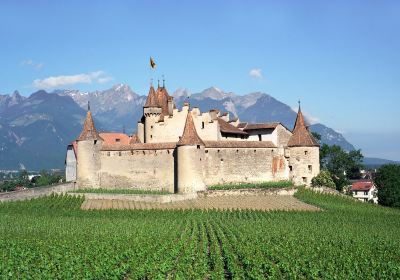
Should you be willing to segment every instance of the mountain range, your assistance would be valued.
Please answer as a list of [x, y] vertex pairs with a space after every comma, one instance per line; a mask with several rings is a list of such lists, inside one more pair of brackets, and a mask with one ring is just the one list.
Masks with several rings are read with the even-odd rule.
[[[96, 126], [99, 131], [125, 131], [130, 134], [136, 130], [137, 122], [142, 115], [142, 108], [147, 96], [136, 94], [128, 85], [118, 84], [104, 91], [82, 92], [78, 90], [56, 90], [50, 93], [40, 90], [27, 97], [21, 96], [17, 91], [10, 95], [0, 95], [0, 169], [11, 169], [26, 168], [30, 170], [35, 170], [55, 168], [63, 168], [66, 146], [77, 137], [80, 132], [87, 108], [88, 100], [95, 119]], [[296, 112], [290, 107], [265, 93], [257, 92], [241, 95], [224, 91], [215, 87], [211, 87], [199, 93], [191, 93], [186, 89], [178, 89], [173, 94], [177, 108], [181, 108], [184, 102], [189, 100], [192, 107], [198, 107], [203, 111], [207, 111], [212, 108], [230, 112], [231, 117], [239, 116], [241, 122], [266, 122], [279, 121], [289, 129], [293, 128]], [[316, 123], [310, 126], [310, 130], [320, 134], [322, 143], [339, 145], [346, 150], [353, 150], [354, 146], [347, 141], [341, 134], [322, 124]]]

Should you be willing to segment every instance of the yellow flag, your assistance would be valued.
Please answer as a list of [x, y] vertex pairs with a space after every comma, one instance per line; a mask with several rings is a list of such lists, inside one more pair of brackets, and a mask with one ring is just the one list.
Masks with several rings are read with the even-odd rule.
[[150, 66], [153, 70], [154, 69], [156, 68], [156, 64], [153, 59], [154, 58], [150, 57]]

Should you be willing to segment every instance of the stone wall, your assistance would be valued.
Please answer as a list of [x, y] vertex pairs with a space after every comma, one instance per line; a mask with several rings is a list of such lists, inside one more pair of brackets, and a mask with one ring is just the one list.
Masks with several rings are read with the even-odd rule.
[[52, 193], [64, 193], [75, 190], [77, 186], [73, 183], [66, 183], [64, 184], [57, 185], [55, 186], [41, 187], [26, 189], [27, 190], [16, 191], [4, 193], [0, 193], [0, 200], [1, 202], [10, 201], [25, 200], [39, 197], [49, 195]]
[[317, 175], [320, 171], [319, 160], [319, 147], [293, 147], [288, 149], [289, 153], [290, 153], [289, 164], [291, 170], [290, 173], [290, 179], [297, 185], [303, 185], [301, 184], [310, 185], [311, 183], [311, 179]]
[[100, 183], [102, 188], [116, 188], [137, 189], [156, 190], [174, 192], [175, 162], [175, 151], [172, 149], [163, 149], [159, 150], [140, 150], [118, 151], [101, 151], [101, 158]]
[[100, 152], [103, 141], [99, 140], [87, 140], [83, 141], [77, 141], [77, 153], [78, 157], [77, 168], [77, 181], [80, 187], [96, 188], [100, 188], [99, 180], [99, 176], [98, 172], [100, 169], [101, 164], [100, 159]]
[[206, 148], [203, 169], [203, 178], [207, 186], [211, 185], [227, 183], [250, 182], [260, 182], [286, 180], [289, 178], [287, 160], [284, 158], [282, 149], [272, 148]]

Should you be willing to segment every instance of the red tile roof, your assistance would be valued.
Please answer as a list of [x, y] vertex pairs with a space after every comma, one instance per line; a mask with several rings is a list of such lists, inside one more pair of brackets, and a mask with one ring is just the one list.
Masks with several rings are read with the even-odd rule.
[[111, 145], [119, 144], [126, 145], [130, 143], [130, 137], [127, 135], [123, 133], [105, 132], [101, 132], [100, 135], [104, 141], [104, 144]]
[[373, 187], [373, 183], [369, 181], [366, 181], [362, 182], [356, 182], [352, 183], [351, 191], [368, 191]]
[[202, 140], [198, 135], [193, 121], [192, 113], [188, 112], [184, 129], [183, 134], [180, 138], [177, 144], [178, 146], [191, 145], [200, 145], [204, 146], [204, 144]]
[[288, 147], [311, 147], [316, 146], [318, 148], [319, 144], [314, 138], [308, 130], [305, 123], [303, 115], [301, 111], [300, 106], [299, 108], [296, 120], [295, 126], [292, 133], [293, 133], [288, 142]]

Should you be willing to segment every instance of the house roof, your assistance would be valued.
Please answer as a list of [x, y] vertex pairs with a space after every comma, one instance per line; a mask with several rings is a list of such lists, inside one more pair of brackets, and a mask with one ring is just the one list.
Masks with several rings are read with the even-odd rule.
[[356, 182], [352, 183], [351, 191], [368, 191], [374, 186], [372, 182], [370, 181], [364, 181], [360, 182]]
[[139, 139], [137, 134], [133, 134], [131, 137], [131, 139], [129, 143], [130, 144], [141, 143]]
[[247, 133], [243, 131], [229, 123], [220, 118], [218, 118], [218, 122], [220, 129], [221, 132], [223, 133], [232, 134], [247, 135]]
[[144, 108], [153, 107], [160, 107], [156, 93], [153, 86], [151, 85], [144, 107]]
[[204, 141], [206, 149], [207, 148], [276, 148], [276, 146], [273, 142], [269, 141]]
[[103, 144], [102, 148], [100, 149], [103, 151], [118, 151], [139, 150], [156, 150], [169, 149], [173, 149], [177, 146], [175, 142], [165, 142], [163, 143], [136, 143], [125, 145], [120, 145], [122, 144], [116, 145], [111, 145]]
[[92, 115], [90, 110], [88, 110], [85, 121], [83, 127], [82, 131], [77, 140], [79, 141], [90, 140], [102, 140], [101, 136], [98, 133], [95, 127]]
[[281, 123], [275, 122], [271, 122], [273, 123], [245, 123], [247, 124], [243, 127], [240, 128], [243, 128], [244, 131], [249, 130], [268, 129], [274, 129]]
[[316, 146], [318, 148], [319, 144], [314, 138], [309, 131], [305, 123], [303, 115], [301, 111], [300, 107], [299, 107], [297, 116], [294, 128], [292, 132], [293, 133], [288, 142], [288, 147], [311, 147]]
[[101, 132], [100, 135], [104, 141], [104, 143], [108, 145], [119, 144], [129, 144], [130, 142], [130, 137], [126, 134], [122, 133], [108, 132]]
[[198, 135], [193, 121], [192, 113], [188, 112], [184, 129], [183, 134], [180, 138], [177, 144], [178, 146], [191, 145], [203, 145], [204, 147], [204, 143], [202, 140]]

